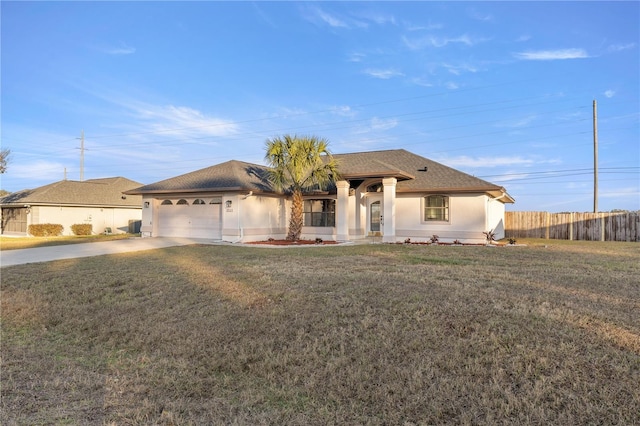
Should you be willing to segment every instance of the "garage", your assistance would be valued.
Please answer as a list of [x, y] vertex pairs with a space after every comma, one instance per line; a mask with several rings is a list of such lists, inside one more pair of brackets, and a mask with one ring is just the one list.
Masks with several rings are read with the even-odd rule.
[[187, 199], [183, 198], [176, 200], [165, 199], [160, 204], [158, 211], [158, 234], [162, 237], [181, 237], [198, 238], [221, 239], [221, 198], [206, 199], [199, 198], [193, 199]]

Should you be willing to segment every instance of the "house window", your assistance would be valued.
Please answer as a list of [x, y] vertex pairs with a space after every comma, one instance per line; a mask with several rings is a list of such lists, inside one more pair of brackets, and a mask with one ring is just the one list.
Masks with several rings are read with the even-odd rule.
[[441, 195], [432, 195], [424, 197], [424, 221], [449, 221], [449, 197]]
[[204, 205], [206, 204], [204, 200], [200, 199], [196, 199], [195, 201], [194, 199], [193, 205]]
[[181, 199], [175, 204], [180, 205], [188, 205], [188, 203], [185, 199]]
[[210, 204], [222, 204], [222, 198], [220, 197], [216, 198], [215, 198], [211, 200]]
[[172, 201], [167, 199], [162, 201], [161, 205], [173, 205]]
[[331, 199], [319, 199], [317, 200], [305, 200], [303, 210], [304, 222], [304, 226], [321, 227], [335, 227], [335, 200]]

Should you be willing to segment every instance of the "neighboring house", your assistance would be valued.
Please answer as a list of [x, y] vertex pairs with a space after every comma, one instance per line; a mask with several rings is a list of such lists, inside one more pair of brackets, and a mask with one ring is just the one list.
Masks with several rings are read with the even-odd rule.
[[[326, 191], [317, 191], [305, 195], [303, 238], [345, 241], [374, 237], [382, 242], [403, 242], [408, 238], [413, 242], [427, 241], [436, 234], [442, 242], [458, 240], [469, 243], [486, 241], [483, 232], [494, 230], [497, 239], [504, 237], [504, 205], [515, 202], [503, 187], [487, 182], [402, 149], [394, 150], [333, 155], [338, 161], [342, 179]], [[168, 236], [202, 238], [232, 242], [247, 242], [285, 238], [287, 229], [291, 202], [288, 196], [274, 191], [268, 180], [268, 167], [233, 160], [125, 192], [130, 195], [141, 195], [143, 203], [141, 232], [144, 237]]]
[[61, 224], [63, 228], [63, 235], [73, 235], [71, 226], [75, 224], [92, 224], [93, 233], [97, 234], [109, 231], [113, 233], [139, 232], [142, 206], [142, 198], [138, 195], [127, 195], [123, 192], [138, 187], [142, 184], [122, 177], [109, 178], [80, 181], [63, 180], [34, 189], [19, 191], [0, 198], [0, 207], [2, 211], [2, 234], [19, 235], [27, 235], [29, 224]]

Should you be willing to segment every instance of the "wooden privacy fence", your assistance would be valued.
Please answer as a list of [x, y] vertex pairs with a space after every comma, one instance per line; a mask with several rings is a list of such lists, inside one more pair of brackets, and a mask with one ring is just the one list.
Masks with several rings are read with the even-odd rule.
[[640, 241], [640, 212], [602, 213], [559, 213], [537, 212], [505, 212], [505, 237], [510, 238], [534, 238], [603, 241]]

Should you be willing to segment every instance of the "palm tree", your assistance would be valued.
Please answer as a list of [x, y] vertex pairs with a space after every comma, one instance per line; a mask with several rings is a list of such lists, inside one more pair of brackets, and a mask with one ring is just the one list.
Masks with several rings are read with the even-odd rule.
[[297, 137], [299, 136], [283, 135], [285, 136], [268, 139], [266, 143], [266, 152], [265, 159], [271, 167], [269, 178], [276, 190], [292, 193], [292, 201], [291, 214], [287, 240], [299, 241], [303, 223], [303, 193], [313, 189], [325, 189], [328, 184], [336, 181], [339, 177], [337, 163], [328, 150], [328, 140], [311, 136]]

